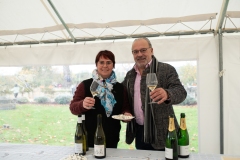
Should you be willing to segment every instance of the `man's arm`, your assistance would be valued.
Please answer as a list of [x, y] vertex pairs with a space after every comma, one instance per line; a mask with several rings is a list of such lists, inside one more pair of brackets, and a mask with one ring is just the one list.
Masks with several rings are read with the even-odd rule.
[[185, 100], [187, 93], [185, 89], [181, 83], [177, 73], [174, 67], [168, 64], [165, 64], [165, 63], [158, 69], [162, 69], [159, 71], [160, 75], [158, 75], [158, 80], [161, 85], [163, 85], [163, 88], [157, 88], [151, 92], [150, 91], [150, 96], [153, 101], [158, 102], [158, 104], [165, 103], [170, 105], [174, 104], [178, 104]]
[[166, 80], [167, 86], [167, 88], [165, 88], [166, 91], [170, 100], [170, 103], [173, 104], [178, 104], [185, 100], [187, 93], [179, 78], [178, 74], [173, 66], [169, 65], [166, 74], [167, 82]]

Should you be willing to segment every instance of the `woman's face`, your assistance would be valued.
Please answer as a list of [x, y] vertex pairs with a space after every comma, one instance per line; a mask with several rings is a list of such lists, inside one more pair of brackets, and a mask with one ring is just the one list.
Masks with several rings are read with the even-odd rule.
[[97, 69], [98, 73], [103, 79], [107, 79], [111, 74], [113, 69], [113, 63], [110, 59], [106, 58], [105, 59], [102, 55], [99, 59], [99, 61], [97, 63]]

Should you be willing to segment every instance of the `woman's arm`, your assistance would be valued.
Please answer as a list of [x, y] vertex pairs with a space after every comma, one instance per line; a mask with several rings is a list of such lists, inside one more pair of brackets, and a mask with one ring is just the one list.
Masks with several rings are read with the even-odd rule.
[[75, 96], [74, 94], [73, 99], [70, 104], [70, 107], [69, 107], [72, 114], [77, 115], [81, 114], [87, 111], [88, 110], [84, 108], [83, 105], [83, 101], [85, 98], [85, 93], [84, 86], [83, 82], [79, 84], [75, 92]]

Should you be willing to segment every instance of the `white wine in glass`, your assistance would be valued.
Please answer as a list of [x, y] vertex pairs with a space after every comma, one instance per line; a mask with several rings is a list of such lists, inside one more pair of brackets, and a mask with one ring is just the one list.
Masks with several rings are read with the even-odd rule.
[[[149, 89], [149, 90], [153, 91], [156, 87], [158, 83], [157, 77], [155, 73], [148, 73], [146, 79], [146, 84]], [[150, 102], [153, 103], [158, 103], [156, 102]]]
[[90, 87], [90, 91], [93, 97], [94, 98], [98, 93], [97, 89], [99, 85], [94, 79]]
[[156, 87], [157, 85], [148, 85], [148, 87], [152, 92]]
[[[97, 90], [97, 89], [99, 85], [94, 79], [90, 87], [90, 91], [93, 97], [93, 98], [97, 95], [99, 94]], [[93, 106], [92, 109], [95, 109]]]
[[94, 97], [99, 93], [96, 91], [91, 91], [91, 93], [94, 99]]

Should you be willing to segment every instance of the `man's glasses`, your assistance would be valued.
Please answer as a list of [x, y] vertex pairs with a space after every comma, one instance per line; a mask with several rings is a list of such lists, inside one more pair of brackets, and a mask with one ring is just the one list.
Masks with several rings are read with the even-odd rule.
[[147, 49], [152, 48], [150, 47], [148, 48], [143, 48], [139, 50], [132, 50], [133, 55], [134, 54], [138, 54], [140, 51], [142, 54], [146, 53]]
[[108, 61], [104, 62], [105, 61], [100, 61], [98, 62], [101, 66], [105, 66], [103, 65], [106, 64], [108, 66], [112, 64], [112, 61]]

